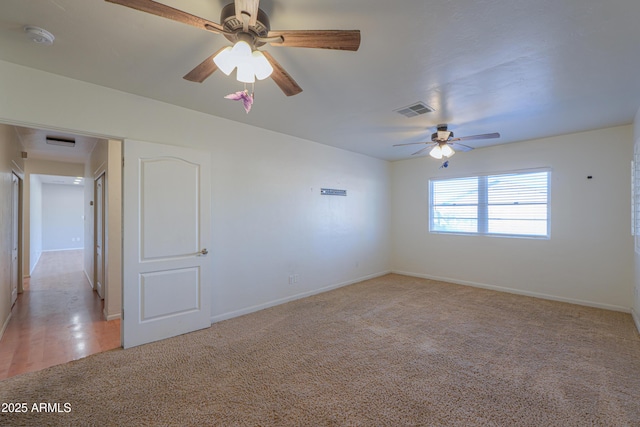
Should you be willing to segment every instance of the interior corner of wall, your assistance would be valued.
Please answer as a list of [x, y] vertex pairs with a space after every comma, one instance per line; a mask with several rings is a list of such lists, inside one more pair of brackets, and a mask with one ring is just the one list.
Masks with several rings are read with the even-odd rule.
[[634, 133], [633, 135], [635, 143], [635, 145], [640, 145], [640, 107], [639, 107], [634, 118], [633, 129]]
[[640, 316], [638, 312], [637, 312], [635, 308], [632, 308], [631, 313], [637, 330], [640, 335]]

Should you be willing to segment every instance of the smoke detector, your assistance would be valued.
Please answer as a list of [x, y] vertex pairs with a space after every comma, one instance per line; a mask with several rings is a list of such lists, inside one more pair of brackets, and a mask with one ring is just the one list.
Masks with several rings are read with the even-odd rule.
[[52, 45], [55, 38], [51, 33], [41, 28], [33, 26], [26, 26], [23, 28], [29, 39], [36, 43], [46, 45]]

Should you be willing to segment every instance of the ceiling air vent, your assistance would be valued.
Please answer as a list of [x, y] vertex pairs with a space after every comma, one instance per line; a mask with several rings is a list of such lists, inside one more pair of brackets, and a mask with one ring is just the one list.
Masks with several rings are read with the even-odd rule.
[[427, 105], [422, 102], [418, 102], [409, 106], [394, 110], [394, 111], [407, 117], [413, 117], [435, 111], [433, 108]]
[[64, 138], [47, 136], [46, 139], [46, 143], [52, 145], [62, 146], [67, 147], [74, 147], [75, 145], [75, 139]]

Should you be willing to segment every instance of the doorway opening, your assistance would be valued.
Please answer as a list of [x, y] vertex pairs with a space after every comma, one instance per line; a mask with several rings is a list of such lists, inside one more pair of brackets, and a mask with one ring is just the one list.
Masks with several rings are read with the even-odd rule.
[[[0, 344], [0, 379], [62, 363], [121, 346], [121, 282], [120, 278], [121, 252], [116, 250], [115, 262], [109, 263], [110, 271], [105, 268], [109, 255], [109, 237], [113, 240], [112, 248], [121, 248], [121, 233], [108, 234], [110, 220], [115, 230], [121, 229], [120, 207], [113, 202], [112, 211], [108, 211], [110, 173], [114, 180], [115, 200], [119, 200], [121, 177], [121, 141], [103, 139], [14, 126], [25, 153], [24, 199], [19, 201], [24, 213], [18, 215], [24, 228], [19, 231], [25, 247], [17, 252], [23, 257], [18, 264], [24, 279], [20, 281], [15, 305]], [[51, 134], [75, 141], [80, 154], [65, 147], [47, 146], [45, 141]], [[95, 211], [98, 178], [102, 194], [97, 205], [104, 214], [98, 217]], [[109, 273], [111, 273], [114, 290], [109, 295]], [[117, 212], [117, 217], [108, 217], [106, 212]], [[115, 301], [114, 307], [108, 305], [110, 301]]]

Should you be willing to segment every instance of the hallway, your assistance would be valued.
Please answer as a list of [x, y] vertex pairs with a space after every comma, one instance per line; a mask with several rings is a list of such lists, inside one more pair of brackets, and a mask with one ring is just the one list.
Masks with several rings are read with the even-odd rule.
[[102, 315], [103, 303], [98, 296], [90, 287], [83, 270], [83, 250], [71, 250], [43, 253], [30, 279], [25, 279], [24, 288], [12, 310], [12, 316], [0, 344], [0, 380], [26, 372], [36, 371], [44, 368], [78, 359], [93, 354], [120, 347], [120, 320], [105, 322]]

